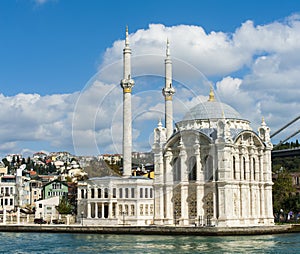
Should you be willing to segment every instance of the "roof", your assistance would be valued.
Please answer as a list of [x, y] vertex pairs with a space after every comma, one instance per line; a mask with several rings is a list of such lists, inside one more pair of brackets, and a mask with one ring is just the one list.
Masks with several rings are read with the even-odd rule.
[[207, 119], [220, 119], [224, 118], [235, 119], [242, 119], [239, 113], [234, 109], [230, 106], [224, 103], [216, 101], [208, 101], [206, 102], [200, 103], [195, 106], [189, 110], [189, 112], [185, 115], [183, 120]]

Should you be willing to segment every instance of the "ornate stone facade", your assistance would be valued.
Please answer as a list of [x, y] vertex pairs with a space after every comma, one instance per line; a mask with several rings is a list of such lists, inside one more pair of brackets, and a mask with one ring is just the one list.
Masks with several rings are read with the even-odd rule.
[[208, 101], [194, 107], [186, 115], [183, 121], [177, 123], [174, 133], [170, 138], [166, 140], [166, 129], [160, 124], [154, 131], [154, 140], [153, 149], [155, 160], [155, 178], [154, 182], [155, 194], [155, 224], [173, 224], [177, 223], [181, 225], [200, 224], [220, 226], [240, 226], [273, 225], [272, 192], [271, 153], [272, 145], [270, 141], [269, 129], [263, 121], [257, 133], [251, 130], [249, 121], [242, 119], [234, 109], [227, 105], [216, 101], [211, 97]]

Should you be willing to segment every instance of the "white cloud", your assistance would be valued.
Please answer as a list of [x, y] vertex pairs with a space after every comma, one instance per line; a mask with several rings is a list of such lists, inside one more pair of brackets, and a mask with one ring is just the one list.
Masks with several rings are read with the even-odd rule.
[[[173, 64], [173, 74], [176, 93], [174, 97], [174, 120], [180, 121], [188, 109], [206, 99], [209, 91], [210, 80], [217, 80], [215, 87], [217, 98], [233, 107], [253, 123], [255, 131], [263, 116], [274, 131], [298, 115], [300, 106], [299, 95], [300, 65], [300, 16], [294, 15], [281, 22], [277, 21], [269, 24], [255, 26], [252, 21], [246, 21], [231, 34], [223, 32], [206, 32], [202, 27], [183, 25], [168, 27], [161, 24], [151, 24], [148, 29], [141, 29], [130, 34], [130, 43], [132, 50], [132, 61], [133, 77], [136, 81], [132, 99], [134, 150], [150, 150], [149, 141], [159, 118], [164, 116], [164, 100], [160, 90], [164, 84], [164, 62], [166, 39], [169, 37]], [[105, 152], [121, 152], [122, 134], [122, 90], [119, 84], [122, 74], [122, 53], [124, 41], [119, 40], [107, 49], [98, 73], [81, 92], [43, 96], [36, 94], [20, 94], [9, 97], [0, 94], [1, 119], [0, 132], [0, 153], [30, 148], [31, 142], [39, 142], [57, 150], [64, 149], [83, 154], [94, 154]], [[291, 132], [299, 126], [294, 125]]]

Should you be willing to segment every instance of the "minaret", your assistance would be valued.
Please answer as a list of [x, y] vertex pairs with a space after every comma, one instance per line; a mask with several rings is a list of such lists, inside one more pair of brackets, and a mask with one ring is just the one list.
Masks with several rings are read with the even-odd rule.
[[134, 82], [131, 78], [131, 50], [129, 46], [128, 31], [128, 27], [126, 27], [126, 33], [125, 46], [123, 50], [123, 78], [120, 84], [123, 89], [123, 177], [127, 177], [131, 176], [132, 164], [132, 122], [131, 101], [131, 95], [132, 87], [134, 86]]
[[165, 86], [162, 91], [163, 94], [165, 98], [165, 118], [166, 138], [169, 139], [173, 132], [173, 106], [172, 101], [175, 90], [172, 86], [172, 62], [170, 57], [169, 40], [167, 40], [166, 58], [165, 61]]

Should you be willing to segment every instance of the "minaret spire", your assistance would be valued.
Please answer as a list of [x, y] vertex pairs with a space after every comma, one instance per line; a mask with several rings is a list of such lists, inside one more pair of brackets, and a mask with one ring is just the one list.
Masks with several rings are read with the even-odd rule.
[[126, 26], [125, 40], [125, 47], [129, 47], [129, 43], [128, 32], [128, 26]]
[[165, 62], [165, 86], [162, 91], [163, 94], [165, 98], [165, 124], [167, 140], [172, 134], [173, 132], [173, 110], [172, 99], [175, 92], [175, 90], [172, 86], [172, 63], [170, 55], [169, 40], [167, 39], [166, 55]]
[[123, 78], [120, 83], [120, 84], [123, 89], [123, 177], [127, 177], [131, 176], [132, 164], [132, 123], [131, 100], [131, 92], [134, 85], [134, 80], [131, 79], [131, 50], [129, 46], [128, 32], [128, 28], [126, 25], [126, 31], [125, 46], [123, 50]]
[[170, 55], [169, 42], [169, 40], [167, 37], [167, 44], [166, 53], [167, 59]]

